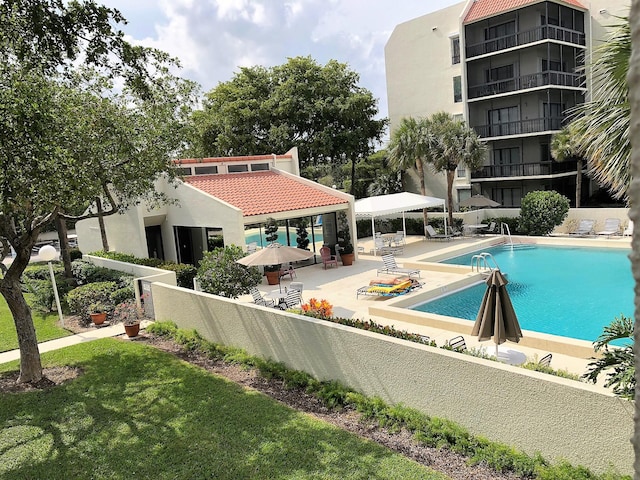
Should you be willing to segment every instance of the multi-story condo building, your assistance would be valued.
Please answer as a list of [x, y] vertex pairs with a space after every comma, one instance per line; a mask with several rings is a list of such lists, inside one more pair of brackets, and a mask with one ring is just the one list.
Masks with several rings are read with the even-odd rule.
[[[459, 167], [456, 177], [454, 201], [458, 202], [478, 192], [508, 207], [518, 207], [523, 196], [534, 190], [557, 190], [575, 202], [576, 162], [554, 162], [550, 154], [551, 137], [567, 123], [572, 108], [588, 99], [591, 82], [589, 69], [590, 53], [607, 36], [607, 27], [621, 22], [620, 18], [628, 15], [629, 3], [618, 0], [586, 2], [582, 0], [470, 0], [417, 18], [396, 26], [385, 48], [388, 104], [392, 132], [403, 117], [426, 117], [438, 111], [446, 111], [465, 120], [488, 144], [488, 154], [482, 169], [472, 172]], [[445, 175], [427, 175], [425, 183], [429, 195], [445, 196]], [[583, 201], [596, 188], [585, 175], [583, 183]]]

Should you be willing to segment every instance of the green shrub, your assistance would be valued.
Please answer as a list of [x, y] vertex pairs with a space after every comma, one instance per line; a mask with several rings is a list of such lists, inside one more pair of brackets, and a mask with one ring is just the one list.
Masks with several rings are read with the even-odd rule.
[[38, 312], [43, 313], [48, 313], [52, 311], [52, 307], [55, 299], [52, 285], [50, 280], [32, 279], [26, 278], [24, 284], [28, 293], [32, 294], [31, 306]]
[[82, 253], [79, 248], [75, 247], [76, 248], [70, 248], [69, 251], [70, 261], [79, 260], [77, 259], [82, 259]]
[[[38, 263], [29, 264], [25, 269], [23, 273], [23, 280], [27, 279], [36, 280], [50, 280], [50, 272], [49, 267], [47, 263], [42, 263], [38, 262]], [[60, 263], [56, 262], [52, 262], [53, 269], [56, 276], [60, 275], [64, 275], [64, 266]]]
[[134, 288], [132, 283], [131, 285], [126, 287], [117, 289], [110, 294], [110, 298], [113, 305], [117, 305], [135, 299], [135, 293]]
[[92, 283], [112, 281], [117, 283], [120, 288], [126, 287], [132, 284], [133, 280], [133, 276], [119, 271], [97, 266], [90, 262], [82, 260], [74, 260], [71, 265], [73, 276], [80, 285]]
[[547, 235], [552, 232], [555, 227], [561, 224], [568, 214], [570, 202], [568, 198], [554, 191], [535, 191], [529, 193], [522, 199], [518, 230], [526, 234], [540, 236]]
[[223, 248], [217, 249], [212, 252], [205, 252], [198, 268], [197, 278], [203, 291], [231, 298], [236, 298], [241, 295], [249, 293], [250, 288], [255, 287], [261, 280], [261, 275], [256, 267], [246, 267], [236, 262], [246, 255], [240, 246], [230, 245]]
[[66, 298], [67, 303], [71, 312], [81, 316], [85, 321], [89, 321], [89, 308], [92, 303], [103, 303], [110, 311], [114, 305], [111, 300], [111, 294], [119, 288], [117, 282], [95, 282], [77, 287], [67, 293]]
[[523, 368], [548, 374], [554, 375], [560, 377], [578, 381], [580, 381], [580, 376], [576, 374], [570, 373], [567, 369], [556, 370], [551, 367], [545, 365], [541, 365], [537, 362], [526, 362], [526, 363], [519, 365]]
[[175, 272], [176, 276], [177, 285], [184, 288], [188, 288], [193, 289], [193, 281], [197, 274], [197, 269], [193, 266], [189, 264], [163, 263], [158, 267], [163, 269], [168, 270]]

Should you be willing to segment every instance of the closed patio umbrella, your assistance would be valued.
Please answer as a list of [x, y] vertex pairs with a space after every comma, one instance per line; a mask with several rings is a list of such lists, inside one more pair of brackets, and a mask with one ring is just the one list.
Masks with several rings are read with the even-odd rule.
[[479, 341], [484, 341], [492, 339], [496, 345], [496, 358], [498, 355], [498, 345], [503, 343], [508, 340], [517, 343], [523, 337], [515, 311], [506, 288], [508, 282], [499, 270], [493, 270], [486, 281], [487, 287], [472, 331], [472, 335], [477, 335]]
[[284, 246], [276, 242], [271, 244], [266, 247], [236, 261], [244, 266], [261, 266], [276, 265], [309, 259], [314, 256], [314, 252], [298, 248]]

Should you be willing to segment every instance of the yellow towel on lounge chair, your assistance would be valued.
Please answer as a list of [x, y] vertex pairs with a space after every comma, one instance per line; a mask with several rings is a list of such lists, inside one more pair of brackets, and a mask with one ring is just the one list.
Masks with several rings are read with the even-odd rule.
[[401, 283], [388, 285], [380, 284], [372, 286], [368, 289], [369, 292], [392, 293], [400, 291], [405, 290], [411, 287], [412, 283], [411, 281], [406, 281]]

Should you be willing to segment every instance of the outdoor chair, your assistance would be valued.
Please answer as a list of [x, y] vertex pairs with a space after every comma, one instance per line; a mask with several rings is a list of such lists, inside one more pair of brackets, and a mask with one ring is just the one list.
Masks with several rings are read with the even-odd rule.
[[490, 222], [489, 226], [485, 229], [479, 230], [478, 233], [485, 234], [491, 234], [498, 233], [497, 228], [497, 223], [495, 222]]
[[257, 251], [257, 242], [249, 242], [251, 243], [247, 244], [247, 253], [252, 253]]
[[627, 226], [625, 229], [622, 234], [624, 235], [622, 236], [632, 236], [633, 232], [633, 221], [631, 220], [630, 219]]
[[395, 235], [392, 240], [393, 244], [397, 246], [404, 245], [405, 245], [405, 240], [404, 231], [397, 231]]
[[540, 359], [538, 363], [539, 365], [549, 367], [551, 362], [552, 356], [551, 352], [547, 354]]
[[338, 265], [337, 259], [335, 255], [332, 255], [330, 250], [329, 247], [324, 246], [320, 249], [320, 253], [323, 264], [324, 269], [326, 269], [327, 265], [332, 266], [332, 265], [337, 267]]
[[452, 236], [453, 235], [447, 234], [438, 234], [431, 225], [426, 225], [425, 227], [426, 237], [429, 239], [446, 240], [450, 240]]
[[416, 269], [404, 268], [399, 267], [393, 254], [386, 254], [382, 255], [383, 267], [377, 270], [377, 274], [384, 273], [401, 274], [410, 276], [416, 275], [420, 278], [420, 270]]
[[281, 266], [280, 271], [280, 276], [281, 278], [287, 275], [289, 275], [292, 281], [294, 277], [298, 278], [297, 277], [295, 270], [291, 264], [286, 265], [288, 266]]
[[302, 302], [302, 299], [303, 283], [301, 282], [291, 282], [287, 291], [287, 293], [291, 290], [297, 290], [300, 294], [300, 298]]
[[286, 310], [294, 307], [301, 304], [301, 292], [295, 289], [289, 289], [287, 292], [285, 297], [283, 301], [276, 306], [282, 310]]
[[457, 351], [463, 351], [467, 349], [465, 340], [463, 336], [456, 336], [448, 341], [448, 346], [454, 350]]
[[609, 236], [614, 235], [618, 235], [620, 232], [620, 219], [616, 218], [607, 218], [604, 225], [603, 229], [595, 233], [598, 235], [605, 235]]
[[595, 221], [591, 219], [581, 219], [579, 223], [578, 227], [575, 231], [570, 233], [570, 235], [584, 236], [592, 234], [594, 230]]
[[274, 307], [275, 305], [273, 301], [265, 299], [257, 288], [250, 288], [250, 292], [253, 298], [254, 303], [261, 306]]

